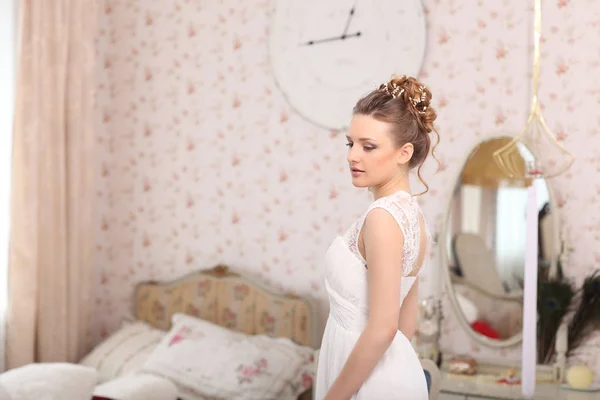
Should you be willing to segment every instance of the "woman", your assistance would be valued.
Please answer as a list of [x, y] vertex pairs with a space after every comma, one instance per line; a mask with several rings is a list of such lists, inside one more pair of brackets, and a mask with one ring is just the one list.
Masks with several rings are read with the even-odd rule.
[[330, 311], [320, 351], [316, 384], [316, 400], [384, 400], [395, 399], [426, 400], [428, 394], [424, 372], [410, 341], [416, 329], [418, 298], [418, 275], [424, 260], [430, 238], [422, 213], [409, 188], [409, 170], [416, 167], [419, 178], [428, 191], [428, 186], [421, 178], [420, 169], [431, 149], [430, 133], [435, 131], [433, 125], [437, 113], [429, 105], [432, 95], [424, 85], [411, 77], [395, 77], [357, 102], [347, 136], [349, 149], [347, 158], [354, 186], [370, 188], [375, 200], [342, 237], [337, 237], [330, 246], [325, 257], [325, 281], [330, 303]]

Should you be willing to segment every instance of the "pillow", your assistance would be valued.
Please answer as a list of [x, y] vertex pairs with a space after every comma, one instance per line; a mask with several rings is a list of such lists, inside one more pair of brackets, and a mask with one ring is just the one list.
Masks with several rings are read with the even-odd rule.
[[1, 383], [0, 385], [0, 400], [11, 400], [11, 396], [7, 389]]
[[311, 387], [314, 377], [314, 349], [298, 345], [286, 338], [273, 338], [263, 335], [250, 335], [230, 330], [207, 321], [198, 319], [182, 314], [174, 314], [172, 328], [150, 356], [141, 371], [165, 377], [175, 383], [179, 389], [179, 396], [184, 400], [197, 400], [207, 398], [217, 398], [246, 400], [295, 399], [302, 393]]
[[131, 375], [121, 377], [102, 384], [96, 387], [93, 393], [95, 397], [122, 400], [177, 400], [178, 394], [177, 388], [173, 383], [166, 379], [161, 377], [144, 374], [129, 374]]
[[10, 400], [87, 400], [91, 398], [94, 387], [97, 381], [97, 372], [92, 368], [75, 364], [63, 363], [34, 363], [10, 370], [0, 375], [0, 386], [4, 389], [0, 391], [8, 394]]
[[86, 356], [80, 362], [79, 364], [95, 368], [98, 372], [98, 382], [102, 383], [137, 371], [167, 332], [165, 332], [155, 329], [143, 321], [127, 322], [116, 332], [110, 336], [95, 348]]
[[482, 320], [479, 320], [475, 321], [471, 324], [471, 328], [476, 332], [482, 335], [492, 339], [499, 339], [501, 338], [499, 334], [494, 328], [490, 326], [488, 322]]

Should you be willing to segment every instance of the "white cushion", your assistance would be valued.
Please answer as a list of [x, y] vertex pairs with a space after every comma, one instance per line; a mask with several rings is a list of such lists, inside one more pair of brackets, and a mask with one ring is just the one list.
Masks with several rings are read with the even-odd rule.
[[479, 311], [476, 305], [469, 299], [460, 293], [455, 291], [455, 295], [461, 309], [468, 323], [471, 324], [476, 321], [479, 317]]
[[165, 336], [166, 332], [160, 331], [141, 321], [126, 323], [116, 332], [111, 335], [96, 347], [86, 356], [80, 362], [80, 364], [95, 368], [98, 372], [99, 382], [101, 383], [132, 373], [137, 372], [160, 341]]
[[148, 373], [155, 374], [168, 378], [178, 386], [181, 399], [186, 400], [195, 400], [207, 398], [219, 398], [245, 400], [295, 399], [312, 385], [314, 378], [314, 349], [296, 344], [285, 338], [273, 338], [263, 335], [248, 335], [230, 330], [212, 323], [181, 314], [174, 314], [171, 330], [151, 355], [142, 370]]
[[9, 393], [9, 400], [90, 400], [97, 381], [97, 372], [92, 368], [75, 364], [63, 363], [37, 363], [10, 370], [0, 375], [0, 385], [5, 393]]
[[131, 374], [103, 383], [95, 388], [93, 395], [119, 400], [177, 400], [178, 394], [177, 388], [173, 383], [166, 379], [161, 377], [144, 374]]
[[11, 396], [7, 389], [1, 383], [0, 385], [0, 400], [11, 400]]

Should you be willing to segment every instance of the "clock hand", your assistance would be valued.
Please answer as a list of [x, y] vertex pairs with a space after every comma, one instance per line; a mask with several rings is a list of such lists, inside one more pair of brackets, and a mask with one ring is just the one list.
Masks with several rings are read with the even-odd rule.
[[312, 45], [320, 43], [335, 41], [339, 40], [343, 40], [354, 37], [358, 37], [361, 36], [361, 32], [356, 32], [348, 35], [344, 35], [333, 37], [322, 39], [316, 40], [312, 40], [301, 44], [304, 45]]
[[349, 27], [351, 21], [355, 11], [355, 6], [353, 6], [350, 10], [349, 15], [347, 20], [346, 25], [342, 34], [342, 36], [345, 36]]

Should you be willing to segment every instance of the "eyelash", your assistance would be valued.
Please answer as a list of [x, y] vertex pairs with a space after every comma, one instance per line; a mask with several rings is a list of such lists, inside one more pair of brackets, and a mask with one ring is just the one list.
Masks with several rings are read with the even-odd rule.
[[[375, 149], [376, 149], [376, 147], [370, 146], [365, 146], [362, 148], [366, 151], [371, 151]], [[350, 148], [353, 146], [353, 143], [347, 143], [346, 146]]]

